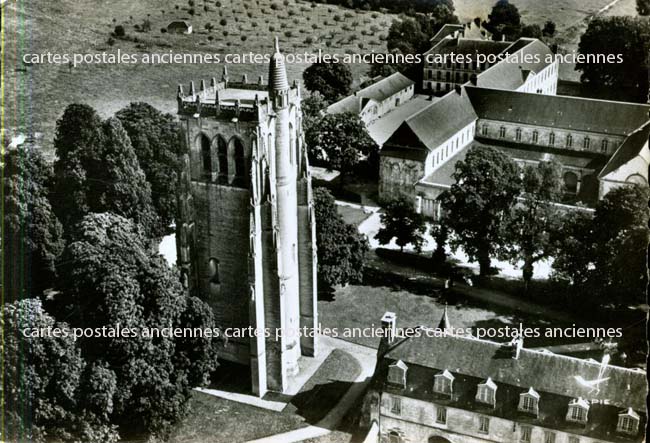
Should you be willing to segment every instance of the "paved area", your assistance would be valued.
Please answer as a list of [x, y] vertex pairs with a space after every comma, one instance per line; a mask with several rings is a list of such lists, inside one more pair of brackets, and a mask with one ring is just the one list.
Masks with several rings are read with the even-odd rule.
[[326, 336], [321, 336], [321, 345], [323, 349], [341, 349], [356, 358], [359, 364], [361, 371], [355, 382], [344, 395], [336, 406], [321, 420], [315, 425], [251, 441], [248, 443], [291, 443], [319, 437], [329, 434], [338, 424], [356, 401], [364, 392], [374, 371], [376, 360], [376, 351], [371, 348]]

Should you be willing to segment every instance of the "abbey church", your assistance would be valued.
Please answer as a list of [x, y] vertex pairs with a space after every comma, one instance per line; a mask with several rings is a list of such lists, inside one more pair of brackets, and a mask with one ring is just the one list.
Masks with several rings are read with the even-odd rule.
[[213, 78], [208, 87], [203, 80], [198, 89], [191, 83], [189, 91], [178, 90], [178, 115], [185, 129], [190, 153], [183, 156], [177, 234], [178, 261], [188, 292], [206, 301], [213, 308], [216, 325], [223, 330], [229, 328], [254, 329], [259, 332], [243, 338], [228, 338], [219, 350], [219, 357], [250, 366], [253, 392], [262, 397], [267, 391], [286, 392], [298, 369], [301, 356], [314, 356], [317, 351], [317, 339], [311, 334], [299, 334], [300, 329], [313, 331], [317, 323], [316, 250], [314, 213], [306, 149], [303, 144], [300, 89], [288, 83], [284, 59], [277, 46], [269, 64], [268, 86], [261, 77], [257, 83], [231, 81], [225, 69], [220, 82]]
[[[559, 65], [550, 48], [538, 39], [522, 38], [513, 42], [491, 40], [479, 26], [469, 23], [462, 25], [445, 25], [431, 40], [432, 47], [426, 54], [429, 60], [438, 60], [449, 54], [463, 55], [463, 62], [429, 62], [424, 64], [421, 88], [426, 94], [413, 94], [412, 82], [397, 72], [330, 106], [328, 113], [356, 112], [365, 123], [370, 135], [380, 147], [379, 199], [387, 200], [399, 194], [408, 195], [422, 213], [435, 219], [440, 215], [439, 196], [455, 182], [452, 176], [456, 165], [472, 147], [489, 147], [504, 153], [521, 166], [554, 160], [561, 165], [564, 184], [563, 204], [592, 206], [613, 188], [629, 183], [647, 183], [650, 158], [648, 143], [650, 132], [649, 105], [609, 101], [557, 95]], [[484, 62], [490, 56], [499, 56], [495, 63]]]

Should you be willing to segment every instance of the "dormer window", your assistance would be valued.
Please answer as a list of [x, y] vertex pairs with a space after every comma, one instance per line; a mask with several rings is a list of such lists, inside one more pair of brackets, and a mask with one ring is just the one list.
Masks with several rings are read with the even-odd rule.
[[617, 432], [626, 434], [631, 435], [637, 435], [640, 421], [639, 415], [631, 408], [627, 410], [622, 412], [618, 414]]
[[405, 363], [400, 360], [395, 363], [389, 366], [388, 373], [388, 382], [395, 385], [399, 385], [400, 387], [405, 388], [406, 386], [406, 373], [408, 368]]
[[570, 402], [569, 405], [566, 420], [570, 422], [574, 422], [584, 424], [587, 422], [587, 418], [589, 409], [589, 404], [585, 399], [579, 398]]
[[445, 395], [451, 396], [453, 388], [453, 384], [454, 378], [452, 374], [447, 370], [443, 372], [435, 375], [434, 386], [434, 392]]
[[477, 392], [475, 400], [480, 403], [487, 404], [494, 407], [495, 405], [495, 396], [497, 387], [490, 377], [483, 383], [478, 385]]
[[540, 396], [532, 387], [526, 392], [521, 394], [519, 403], [518, 408], [519, 411], [531, 414], [537, 416], [539, 411], [539, 400]]

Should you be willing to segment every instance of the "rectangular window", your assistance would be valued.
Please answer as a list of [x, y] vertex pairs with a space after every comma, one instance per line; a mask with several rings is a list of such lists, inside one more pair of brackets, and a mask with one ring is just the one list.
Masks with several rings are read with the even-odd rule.
[[554, 432], [546, 431], [545, 430], [545, 434], [544, 443], [555, 443], [556, 435]]
[[499, 137], [501, 138], [505, 138], [506, 132], [506, 128], [503, 126], [501, 126], [499, 132]]
[[485, 123], [484, 125], [482, 125], [481, 133], [483, 136], [487, 136], [488, 134], [488, 127]]
[[489, 419], [490, 418], [481, 416], [480, 418], [479, 416], [479, 432], [481, 433], [485, 433], [485, 434], [489, 433]]
[[396, 397], [393, 397], [392, 399], [391, 412], [398, 415], [401, 414], [401, 407], [402, 407], [401, 403], [401, 399]]
[[531, 442], [531, 438], [532, 428], [531, 428], [527, 426], [522, 426], [521, 428], [521, 432], [520, 441], [524, 443], [529, 443]]
[[436, 423], [442, 424], [446, 424], [447, 420], [447, 412], [446, 408], [442, 407], [437, 407], [436, 414]]
[[601, 151], [605, 153], [606, 151], [607, 153], [608, 144], [608, 140], [602, 140], [601, 147]]
[[569, 436], [568, 441], [568, 443], [580, 443], [580, 441], [578, 437], [573, 436]]

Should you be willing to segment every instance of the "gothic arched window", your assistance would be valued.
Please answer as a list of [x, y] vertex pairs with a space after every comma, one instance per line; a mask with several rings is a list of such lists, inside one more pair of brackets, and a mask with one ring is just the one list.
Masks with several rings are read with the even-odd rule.
[[200, 140], [201, 150], [201, 159], [203, 174], [207, 175], [211, 174], [212, 170], [211, 152], [210, 147], [211, 149], [211, 144], [209, 138], [205, 134], [201, 134]]
[[218, 160], [219, 174], [222, 176], [228, 176], [228, 155], [227, 144], [222, 136], [217, 136], [217, 150]]
[[245, 187], [247, 187], [249, 183], [249, 176], [250, 172], [247, 166], [245, 150], [244, 146], [241, 140], [237, 138], [233, 139], [234, 149], [234, 157], [235, 173], [235, 177], [238, 182], [238, 185]]

